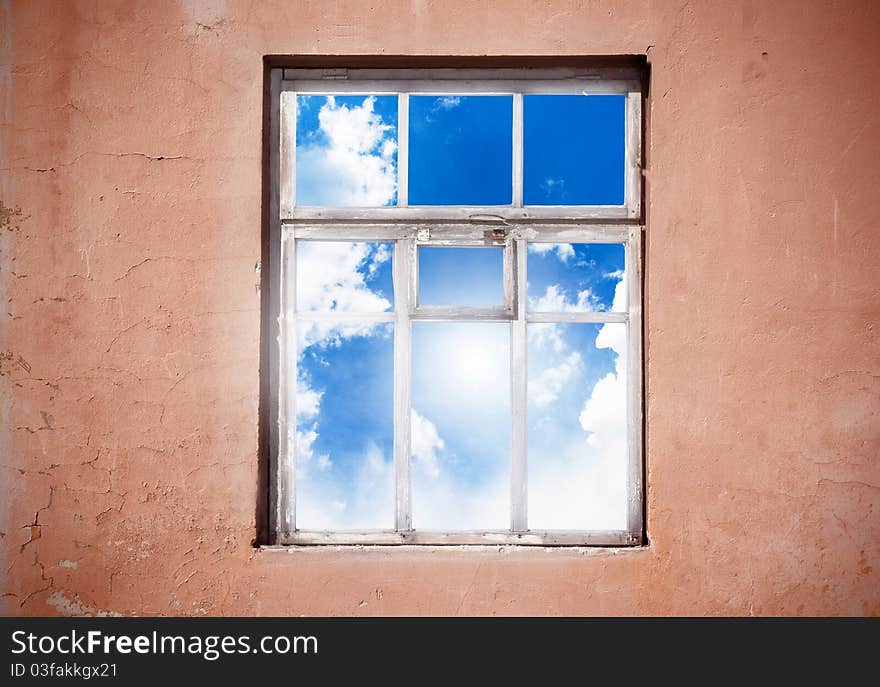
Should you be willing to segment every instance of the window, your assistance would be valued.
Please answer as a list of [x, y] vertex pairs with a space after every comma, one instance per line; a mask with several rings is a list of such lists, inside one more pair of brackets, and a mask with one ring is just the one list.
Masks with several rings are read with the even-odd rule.
[[642, 80], [636, 69], [275, 69], [272, 73], [270, 155], [273, 195], [269, 266], [270, 306], [278, 324], [270, 401], [270, 506], [274, 542], [282, 544], [447, 544], [630, 545], [642, 542], [641, 176]]

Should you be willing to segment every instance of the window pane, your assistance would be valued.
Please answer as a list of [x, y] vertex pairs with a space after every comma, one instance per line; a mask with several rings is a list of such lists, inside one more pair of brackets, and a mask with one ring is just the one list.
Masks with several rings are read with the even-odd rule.
[[624, 204], [625, 95], [525, 95], [523, 100], [524, 174], [523, 187], [524, 205], [620, 205]]
[[419, 305], [437, 305], [470, 307], [502, 306], [504, 302], [503, 271], [503, 247], [431, 247], [421, 246], [418, 251], [418, 276], [419, 282], [418, 299]]
[[313, 95], [296, 97], [296, 204], [303, 206], [360, 206], [369, 207], [395, 205], [397, 201], [397, 152], [398, 130], [397, 96], [346, 96]]
[[389, 323], [300, 322], [296, 404], [296, 507], [297, 527], [301, 529], [351, 529], [394, 528], [392, 395], [393, 391], [393, 325]]
[[393, 243], [331, 242], [298, 240], [296, 246], [296, 286], [297, 306], [300, 311], [378, 312], [391, 310], [393, 305], [392, 267]]
[[512, 201], [512, 96], [409, 96], [409, 161], [408, 180], [410, 205], [509, 205]]
[[452, 323], [418, 322], [413, 327], [412, 428], [412, 503], [414, 527], [418, 529], [507, 529], [510, 525], [509, 500], [509, 325], [501, 323]]
[[528, 280], [528, 310], [534, 312], [583, 312], [624, 311], [628, 308], [625, 281], [625, 247], [621, 244], [575, 244], [529, 243], [528, 248], [527, 268]]
[[530, 529], [574, 529], [578, 530], [625, 529], [627, 524], [627, 468], [628, 462], [626, 408], [626, 324], [544, 324], [528, 325], [528, 523]]

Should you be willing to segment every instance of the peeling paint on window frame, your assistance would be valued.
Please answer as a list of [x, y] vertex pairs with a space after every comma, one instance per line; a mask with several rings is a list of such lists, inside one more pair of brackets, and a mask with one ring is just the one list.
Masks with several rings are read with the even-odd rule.
[[[270, 174], [269, 309], [278, 324], [269, 363], [270, 393], [268, 430], [269, 476], [269, 543], [279, 545], [439, 545], [632, 546], [644, 543], [644, 495], [642, 315], [642, 245], [644, 232], [642, 175], [643, 83], [636, 69], [406, 69], [272, 69], [270, 78], [269, 161]], [[296, 529], [295, 451], [287, 438], [295, 413], [296, 360], [293, 351], [297, 319], [321, 317], [295, 312], [295, 258], [297, 241], [377, 241], [393, 243], [394, 312], [331, 314], [334, 319], [352, 318], [394, 322], [394, 430], [395, 528], [390, 530], [350, 531], [309, 531]], [[412, 529], [410, 493], [410, 381], [412, 322], [419, 320], [511, 322], [511, 524], [508, 530], [443, 532]], [[528, 529], [526, 450], [526, 334], [528, 322], [626, 323], [628, 336], [627, 403], [628, 447], [627, 527], [622, 530], [532, 530]], [[513, 205], [499, 207], [407, 206], [407, 94], [510, 94], [514, 95]], [[399, 158], [398, 206], [370, 208], [297, 207], [295, 198], [295, 94], [398, 94]], [[527, 93], [620, 93], [626, 95], [625, 199], [623, 206], [522, 206], [522, 94]], [[549, 313], [526, 312], [526, 255], [529, 242], [572, 243], [621, 243], [625, 246], [628, 302], [627, 312]], [[417, 247], [433, 245], [452, 246], [496, 245], [504, 248], [504, 306], [491, 308], [418, 306]]]

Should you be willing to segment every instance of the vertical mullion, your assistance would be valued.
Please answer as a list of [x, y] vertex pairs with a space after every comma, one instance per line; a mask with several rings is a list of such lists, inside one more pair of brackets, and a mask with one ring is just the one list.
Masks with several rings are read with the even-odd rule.
[[642, 99], [641, 92], [629, 92], [626, 97], [625, 144], [625, 197], [624, 201], [628, 217], [633, 218], [639, 217], [641, 212], [641, 169]]
[[295, 200], [296, 182], [296, 93], [291, 91], [282, 91], [280, 95], [280, 119], [281, 125], [280, 140], [280, 209], [282, 218], [289, 218], [293, 216], [296, 199]]
[[278, 448], [277, 483], [278, 491], [276, 520], [278, 533], [284, 538], [296, 530], [295, 507], [296, 458], [295, 450], [296, 422], [296, 387], [297, 378], [295, 320], [296, 296], [296, 266], [295, 239], [291, 231], [282, 231], [281, 248], [279, 330], [279, 344], [278, 425], [279, 429]]
[[281, 475], [279, 469], [279, 415], [280, 385], [284, 383], [279, 373], [280, 351], [280, 332], [278, 328], [280, 318], [281, 278], [281, 227], [279, 201], [280, 169], [280, 110], [282, 70], [274, 68], [271, 73], [270, 92], [270, 130], [269, 153], [270, 179], [268, 264], [262, 264], [261, 269], [267, 278], [265, 283], [270, 286], [263, 295], [268, 301], [268, 313], [265, 334], [269, 343], [267, 404], [268, 408], [267, 434], [269, 459], [268, 466], [268, 477], [269, 487], [268, 504], [269, 543], [278, 543], [281, 524], [279, 517], [279, 484]]
[[626, 247], [626, 277], [628, 281], [627, 366], [627, 416], [628, 438], [628, 529], [632, 543], [640, 543], [643, 529], [643, 443], [642, 374], [642, 285], [641, 262], [641, 227], [632, 227], [629, 231], [629, 237]]
[[527, 282], [526, 267], [527, 242], [521, 239], [516, 241], [515, 248], [516, 269], [515, 280], [515, 317], [511, 324], [511, 356], [510, 360], [511, 392], [511, 527], [513, 531], [527, 531], [527, 457], [526, 453], [527, 437], [526, 413], [527, 395], [527, 356], [526, 287]]
[[405, 93], [398, 93], [398, 194], [397, 203], [399, 207], [408, 207], [408, 139], [409, 125], [408, 127], [409, 94]]
[[512, 315], [516, 313], [516, 297], [515, 278], [517, 266], [516, 263], [516, 256], [515, 241], [508, 239], [503, 249], [503, 282], [504, 304], [505, 309]]
[[523, 207], [523, 93], [513, 93], [513, 176], [512, 180], [513, 186], [513, 207]]
[[410, 465], [411, 457], [411, 335], [410, 305], [412, 270], [412, 240], [399, 240], [395, 242], [393, 261], [393, 283], [395, 307], [394, 354], [394, 431], [393, 440], [395, 487], [395, 530], [412, 530]]

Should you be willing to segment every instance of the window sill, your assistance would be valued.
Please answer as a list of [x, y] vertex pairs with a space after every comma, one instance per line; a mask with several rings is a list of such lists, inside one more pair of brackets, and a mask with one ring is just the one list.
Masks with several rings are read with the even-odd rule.
[[288, 547], [309, 546], [313, 547], [330, 546], [381, 546], [385, 547], [416, 546], [446, 547], [450, 546], [540, 548], [565, 548], [578, 547], [629, 548], [641, 546], [643, 542], [642, 534], [623, 531], [570, 531], [554, 530], [515, 532], [504, 530], [447, 532], [415, 530], [411, 531], [382, 530], [355, 532], [301, 531], [279, 534], [277, 541], [278, 546]]
[[537, 557], [570, 558], [631, 556], [642, 555], [654, 549], [649, 541], [638, 545], [618, 546], [571, 546], [501, 545], [416, 545], [412, 544], [394, 545], [333, 544], [329, 545], [289, 544], [261, 545], [256, 548], [258, 553], [275, 557], [282, 555], [316, 557], [359, 556], [389, 558], [401, 556], [412, 557], [428, 557], [465, 555], [470, 557], [474, 556], [505, 557], [513, 556], [530, 558]]

